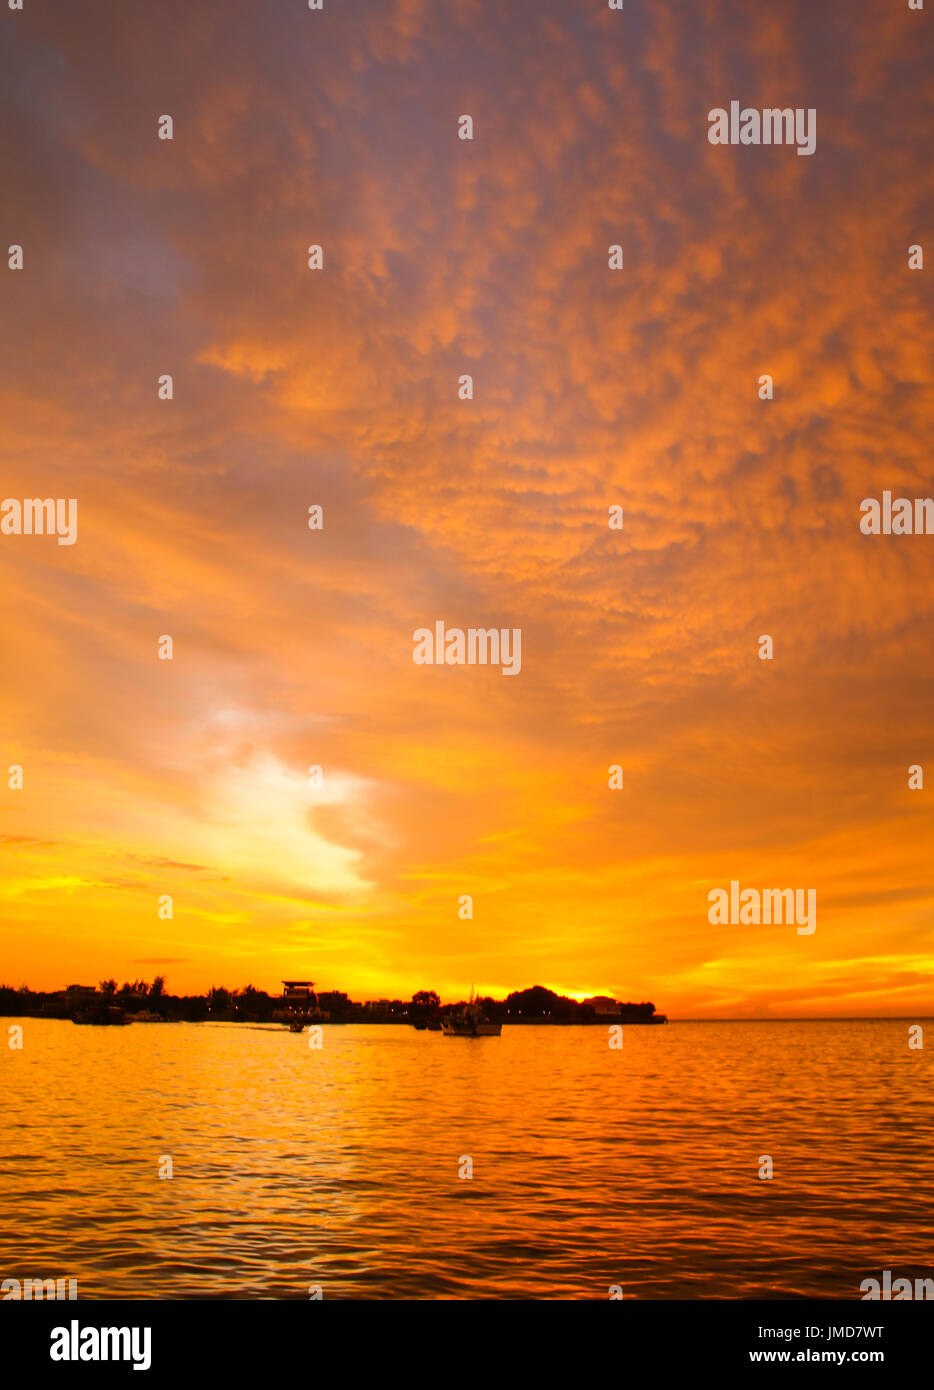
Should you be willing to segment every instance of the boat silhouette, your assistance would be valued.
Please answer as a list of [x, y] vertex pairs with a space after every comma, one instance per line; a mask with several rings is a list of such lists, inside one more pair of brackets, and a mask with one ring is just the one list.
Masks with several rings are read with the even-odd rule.
[[87, 1009], [75, 1011], [71, 1016], [71, 1021], [76, 1024], [83, 1025], [110, 1026], [124, 1026], [129, 1024], [132, 1020], [126, 1016], [125, 1011], [117, 1006], [100, 1005]]
[[501, 1022], [490, 1020], [487, 1016], [480, 1001], [472, 995], [469, 1001], [444, 1016], [441, 1021], [442, 1032], [447, 1036], [470, 1037], [500, 1036], [502, 1027]]

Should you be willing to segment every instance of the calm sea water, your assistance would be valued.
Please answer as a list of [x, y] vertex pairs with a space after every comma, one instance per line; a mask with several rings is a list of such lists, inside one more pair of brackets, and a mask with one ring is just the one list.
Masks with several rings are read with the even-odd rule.
[[[0, 1050], [0, 1277], [77, 1277], [80, 1298], [305, 1298], [319, 1284], [325, 1298], [605, 1298], [614, 1283], [629, 1297], [859, 1297], [859, 1281], [899, 1265], [934, 1265], [934, 1175], [931, 1050], [909, 1051], [907, 1021], [700, 1023], [625, 1029], [623, 1051], [610, 1051], [605, 1028], [505, 1028], [501, 1039], [452, 1039], [403, 1027], [326, 1027], [321, 1051], [279, 1027], [138, 1024], [122, 1029], [77, 1028], [69, 1022], [24, 1020], [24, 1051]], [[773, 1157], [774, 1180], [758, 1179], [759, 1157]], [[174, 1177], [157, 1176], [162, 1154], [173, 1157]], [[459, 1178], [462, 1155], [473, 1159], [473, 1179]]]

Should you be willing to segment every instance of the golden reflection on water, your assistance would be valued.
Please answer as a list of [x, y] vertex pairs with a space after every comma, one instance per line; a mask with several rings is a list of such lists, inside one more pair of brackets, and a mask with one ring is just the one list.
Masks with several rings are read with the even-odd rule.
[[[783, 1023], [685, 1023], [653, 1028], [626, 1027], [622, 1052], [609, 1049], [606, 1028], [505, 1027], [501, 1039], [453, 1039], [400, 1026], [326, 1027], [321, 1050], [279, 1027], [180, 1024], [98, 1029], [27, 1018], [23, 1052], [0, 1049], [0, 1088], [4, 1117], [0, 1142], [0, 1278], [76, 1276], [81, 1298], [304, 1298], [319, 1284], [325, 1297], [607, 1297], [610, 1285], [622, 1285], [626, 1297], [859, 1297], [860, 1280], [898, 1264], [934, 1264], [931, 1066], [925, 1051], [908, 1051], [908, 1020]], [[760, 1155], [774, 1159], [774, 1180], [758, 1179]], [[159, 1179], [160, 1157], [171, 1156], [175, 1176]], [[473, 1179], [458, 1178], [463, 1155], [473, 1161]]]

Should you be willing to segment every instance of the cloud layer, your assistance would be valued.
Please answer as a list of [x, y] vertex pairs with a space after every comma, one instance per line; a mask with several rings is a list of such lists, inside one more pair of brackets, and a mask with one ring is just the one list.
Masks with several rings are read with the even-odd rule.
[[[3, 757], [24, 767], [24, 790], [4, 792], [3, 974], [41, 985], [125, 972], [138, 957], [171, 958], [170, 986], [275, 982], [296, 971], [357, 995], [531, 984], [641, 998], [682, 1014], [900, 1013], [932, 1006], [930, 795], [907, 790], [909, 764], [932, 769], [932, 537], [863, 537], [858, 504], [869, 495], [931, 496], [930, 273], [907, 268], [930, 226], [931, 42], [923, 17], [887, 4], [788, 4], [754, 17], [738, 2], [659, 7], [399, 0], [305, 11], [297, 5], [35, 6], [5, 19], [4, 242], [24, 245], [24, 271], [4, 273], [3, 496], [79, 497], [79, 543], [2, 536]], [[450, 625], [522, 627], [523, 673], [413, 665], [412, 630], [440, 618]], [[707, 110], [740, 102], [817, 108], [817, 152], [708, 145]], [[730, 882], [818, 889], [818, 931], [709, 926], [706, 892]], [[324, 271], [307, 269], [308, 245], [324, 247]], [[162, 893], [174, 895], [175, 919], [156, 919]], [[156, 398], [160, 374], [174, 376], [174, 400]], [[324, 530], [306, 528], [310, 504], [324, 506]], [[461, 114], [474, 117], [474, 141], [456, 139]], [[155, 138], [161, 114], [173, 115], [174, 140]], [[161, 634], [175, 641], [173, 662], [155, 658]], [[775, 400], [758, 399], [760, 374], [774, 376]], [[612, 763], [626, 769], [621, 793], [606, 786]], [[457, 399], [460, 374], [474, 377], [474, 400]], [[460, 895], [473, 895], [474, 921], [457, 918]], [[607, 528], [612, 504], [624, 506], [624, 531]], [[625, 269], [608, 269], [608, 246], [619, 243]], [[776, 659], [756, 656], [766, 632]]]

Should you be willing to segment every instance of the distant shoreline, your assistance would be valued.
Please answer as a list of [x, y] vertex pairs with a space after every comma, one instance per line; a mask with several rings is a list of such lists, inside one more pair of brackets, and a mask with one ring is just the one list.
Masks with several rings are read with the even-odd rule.
[[[323, 1024], [404, 1024], [431, 1031], [440, 1030], [445, 1020], [466, 1008], [465, 1000], [442, 1003], [437, 991], [420, 989], [409, 1000], [389, 999], [354, 1001], [343, 991], [315, 989], [311, 980], [284, 980], [282, 994], [272, 995], [251, 985], [235, 990], [215, 986], [204, 994], [179, 996], [167, 992], [165, 976], [158, 976], [150, 983], [139, 979], [119, 986], [114, 978], [95, 985], [72, 984], [51, 993], [0, 985], [0, 1016], [32, 1016], [69, 1019], [78, 1024], [125, 1024], [133, 1022], [207, 1021], [277, 1023], [293, 1027]], [[475, 1001], [490, 1022], [547, 1025], [658, 1025], [667, 1023], [666, 1015], [658, 1014], [652, 1002], [628, 1002], [601, 995], [582, 1000], [560, 995], [540, 984], [512, 993], [502, 1000], [484, 997]]]
[[[250, 986], [237, 990], [216, 987], [200, 995], [175, 995], [167, 993], [163, 976], [148, 984], [141, 980], [118, 988], [113, 980], [94, 986], [73, 985], [56, 991], [37, 991], [0, 984], [0, 1018], [47, 1018], [77, 1021], [104, 1021], [99, 1015], [105, 1010], [127, 1022], [203, 1022], [346, 1025], [394, 1025], [436, 1028], [446, 1015], [463, 1007], [463, 1001], [443, 1004], [434, 991], [419, 991], [409, 1000], [373, 1000], [357, 1003], [338, 991], [314, 991], [309, 982], [287, 984], [282, 995], [272, 995]], [[670, 1022], [651, 1002], [631, 1003], [600, 996], [580, 1001], [535, 985], [498, 1001], [486, 996], [481, 1002], [489, 1017], [505, 1026], [656, 1026]], [[934, 1005], [921, 1012], [901, 1014], [796, 1016], [678, 1017], [680, 1024], [793, 1024], [809, 1022], [913, 1022], [934, 1020]]]

